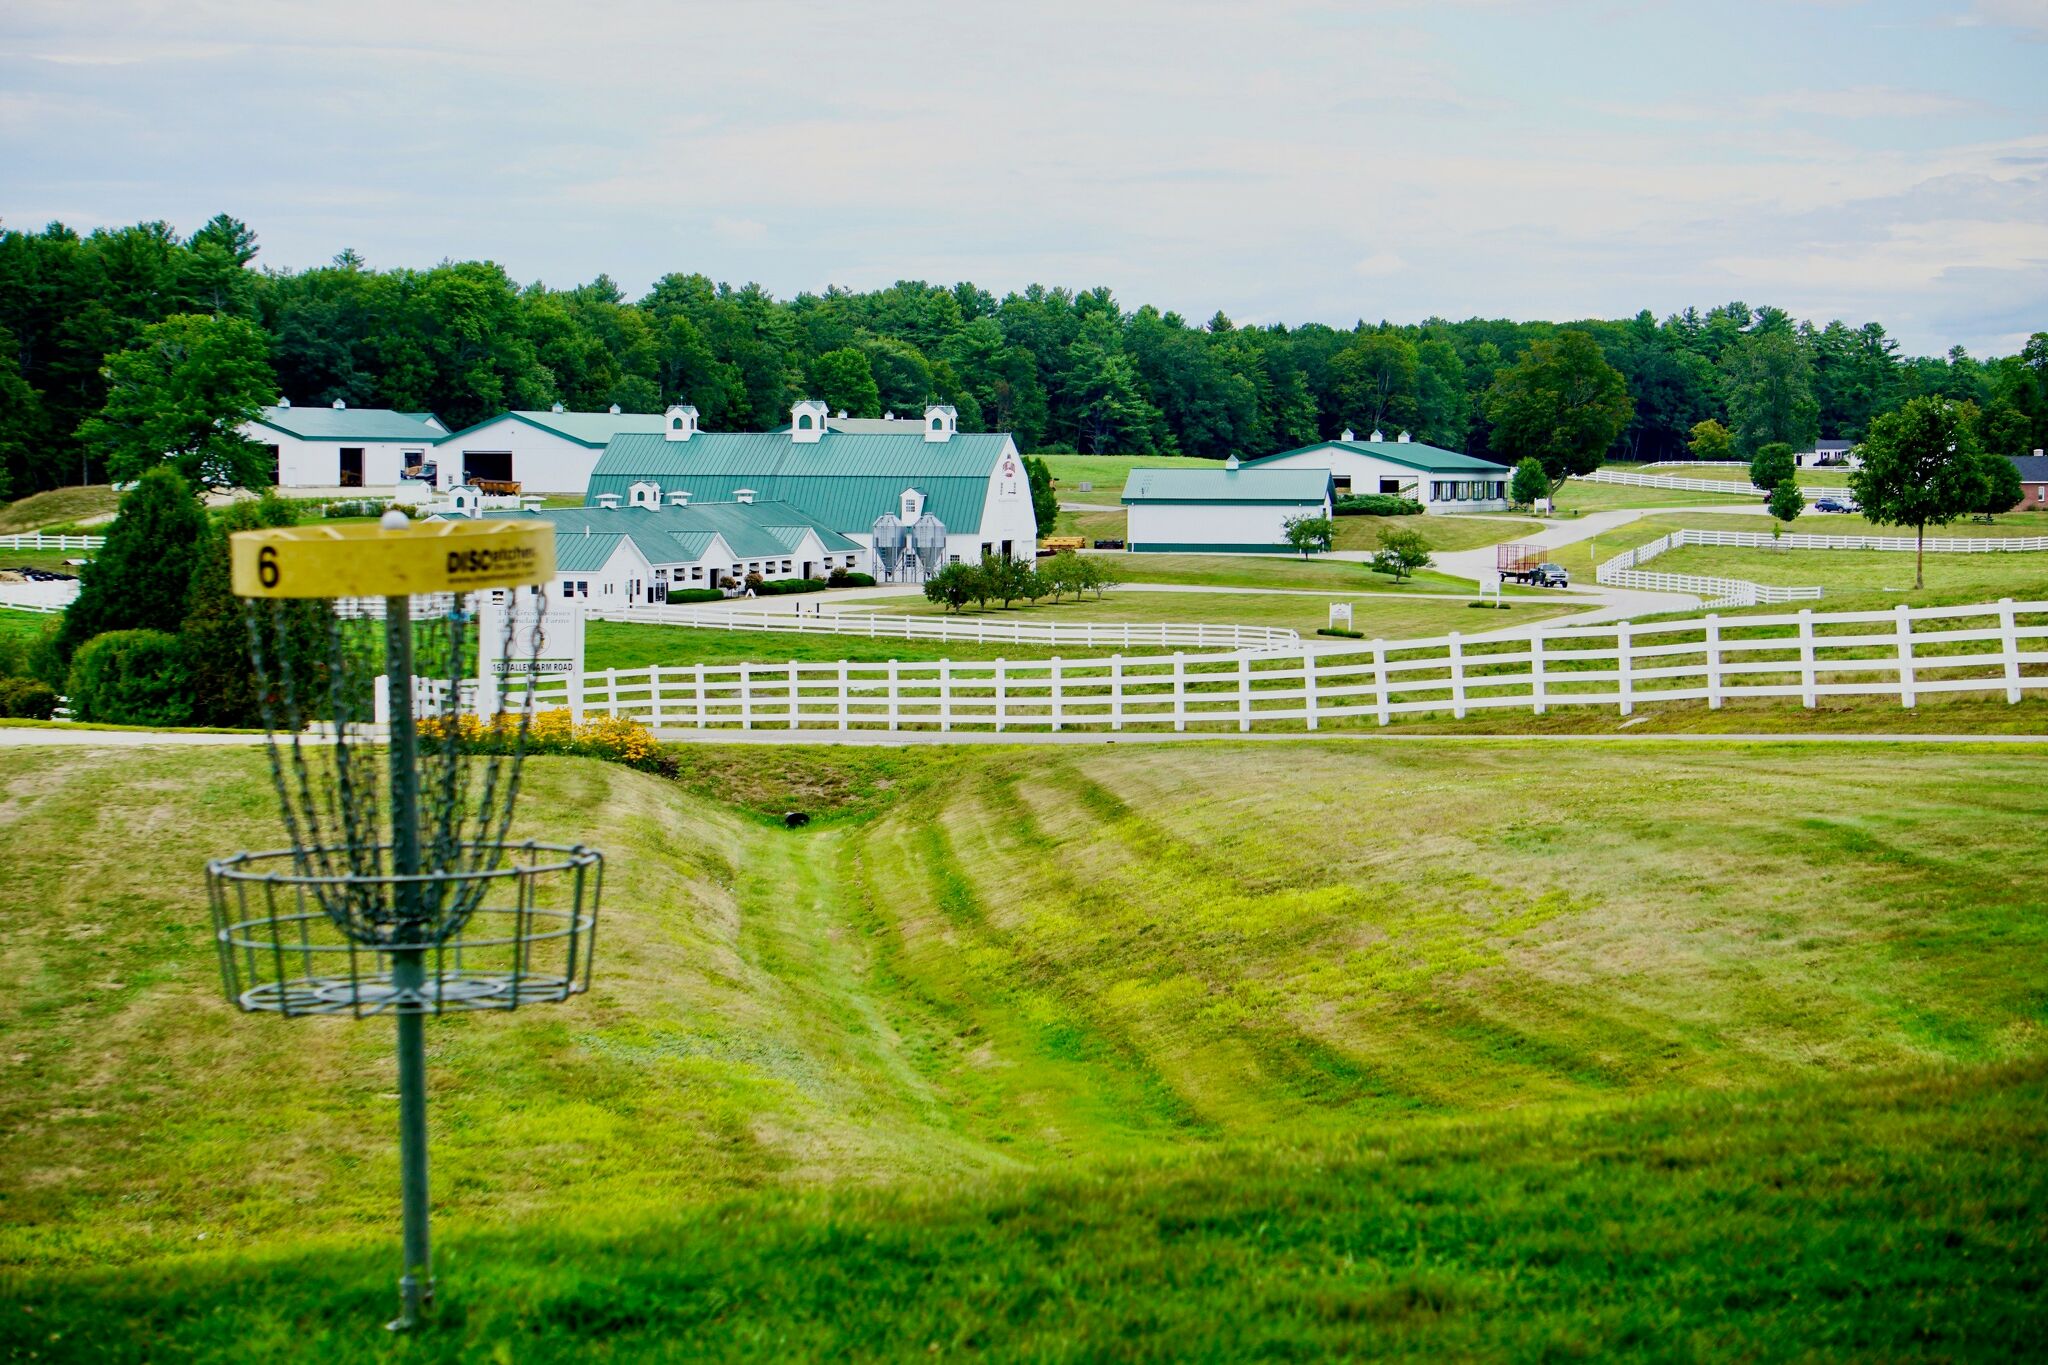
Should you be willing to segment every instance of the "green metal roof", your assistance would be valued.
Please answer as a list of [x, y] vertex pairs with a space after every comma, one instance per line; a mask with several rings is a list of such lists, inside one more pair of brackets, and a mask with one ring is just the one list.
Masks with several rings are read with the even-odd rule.
[[651, 564], [691, 563], [701, 559], [718, 536], [739, 559], [780, 557], [793, 551], [808, 531], [817, 535], [827, 553], [857, 551], [858, 545], [794, 507], [776, 502], [695, 504], [685, 507], [595, 507], [487, 512], [486, 518], [547, 520], [555, 524], [558, 572], [594, 571], [607, 562], [619, 538], [630, 539]]
[[447, 434], [441, 426], [428, 424], [432, 414], [416, 415], [387, 409], [273, 406], [262, 409], [258, 422], [303, 440], [358, 440], [380, 442], [439, 443]]
[[589, 448], [601, 448], [619, 433], [661, 433], [666, 419], [660, 414], [523, 410], [510, 410], [479, 422], [444, 439], [455, 440], [506, 418], [512, 418]]
[[1246, 462], [1246, 468], [1254, 468], [1293, 456], [1328, 450], [1346, 451], [1375, 457], [1426, 473], [1507, 476], [1513, 472], [1506, 467], [1483, 459], [1417, 442], [1342, 440], [1321, 442]]
[[738, 490], [753, 489], [761, 499], [785, 502], [837, 531], [867, 534], [878, 515], [897, 512], [902, 491], [909, 486], [923, 493], [926, 510], [955, 534], [978, 533], [990, 480], [1010, 443], [1003, 434], [957, 434], [945, 442], [927, 442], [920, 433], [882, 435], [828, 431], [815, 443], [796, 443], [785, 433], [698, 433], [687, 441], [669, 441], [662, 434], [622, 434], [613, 438], [595, 466], [586, 497], [592, 504], [600, 494], [614, 493], [624, 499], [634, 482], [653, 481], [665, 496], [676, 489], [691, 492], [694, 504], [729, 502]]
[[1127, 477], [1122, 503], [1229, 503], [1318, 506], [1329, 496], [1333, 478], [1326, 468], [1292, 467], [1257, 470], [1247, 466], [1236, 469], [1134, 469]]

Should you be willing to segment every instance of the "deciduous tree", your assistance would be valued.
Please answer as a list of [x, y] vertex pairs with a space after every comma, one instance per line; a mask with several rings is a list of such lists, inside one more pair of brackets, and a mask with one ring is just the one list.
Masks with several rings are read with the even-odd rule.
[[1596, 341], [1586, 332], [1573, 330], [1534, 344], [1521, 360], [1497, 377], [1487, 403], [1493, 449], [1513, 459], [1536, 458], [1553, 480], [1594, 470], [1634, 409], [1622, 376], [1605, 360]]
[[1967, 513], [1983, 499], [1982, 476], [1977, 463], [1978, 447], [1962, 405], [1944, 398], [1920, 397], [1875, 420], [1861, 448], [1862, 465], [1850, 473], [1850, 486], [1867, 518], [1880, 524], [1912, 526], [1916, 533], [1916, 589], [1924, 587], [1924, 538], [1927, 525], [1943, 525]]
[[266, 338], [256, 326], [235, 317], [184, 314], [146, 328], [134, 347], [107, 358], [108, 394], [99, 414], [82, 425], [80, 434], [103, 454], [111, 477], [125, 482], [160, 464], [167, 464], [188, 482], [208, 486], [263, 487], [272, 476], [265, 452], [240, 432], [275, 395], [275, 378], [268, 363]]

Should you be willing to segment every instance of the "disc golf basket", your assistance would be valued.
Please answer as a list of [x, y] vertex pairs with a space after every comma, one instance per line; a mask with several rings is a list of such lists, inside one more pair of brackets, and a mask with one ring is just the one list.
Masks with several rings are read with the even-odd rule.
[[[286, 528], [237, 534], [232, 543], [233, 588], [246, 602], [252, 662], [288, 848], [210, 861], [206, 874], [225, 993], [240, 1010], [286, 1015], [390, 1015], [396, 1018], [403, 1229], [400, 1330], [412, 1328], [431, 1299], [423, 1019], [428, 1015], [556, 1002], [588, 989], [603, 857], [586, 847], [507, 841], [534, 703], [534, 668], [554, 562], [553, 527], [519, 520], [413, 525], [389, 514], [380, 526]], [[493, 651], [512, 679], [524, 664], [525, 683], [502, 711], [490, 676], [480, 678], [488, 715], [479, 715], [470, 677]], [[486, 599], [503, 608], [502, 635], [483, 642], [478, 621]]]

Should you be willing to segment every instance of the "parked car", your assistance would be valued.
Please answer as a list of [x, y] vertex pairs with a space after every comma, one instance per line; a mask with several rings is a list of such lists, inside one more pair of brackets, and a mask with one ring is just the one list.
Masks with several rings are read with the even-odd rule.
[[1553, 562], [1542, 562], [1529, 574], [1527, 581], [1533, 585], [1540, 587], [1561, 588], [1569, 586], [1570, 581], [1568, 571], [1562, 566]]
[[1834, 513], [1841, 513], [1850, 510], [1845, 504], [1833, 496], [1823, 496], [1815, 501], [1812, 505], [1812, 510], [1817, 512]]

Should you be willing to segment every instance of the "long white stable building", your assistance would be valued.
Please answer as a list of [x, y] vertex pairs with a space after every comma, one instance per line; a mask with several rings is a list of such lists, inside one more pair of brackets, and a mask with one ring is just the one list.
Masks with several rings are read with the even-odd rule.
[[659, 434], [665, 421], [659, 414], [624, 413], [615, 405], [607, 412], [571, 412], [558, 405], [547, 411], [514, 409], [445, 436], [435, 451], [438, 488], [447, 489], [474, 482], [517, 483], [522, 493], [584, 494], [597, 462], [612, 438], [622, 433]]
[[1422, 504], [1424, 512], [1435, 514], [1506, 511], [1512, 470], [1494, 462], [1412, 441], [1405, 432], [1390, 442], [1375, 430], [1369, 439], [1359, 440], [1348, 429], [1341, 437], [1246, 462], [1246, 470], [1272, 470], [1290, 468], [1320, 468], [1330, 472], [1336, 496], [1382, 494], [1406, 497]]

